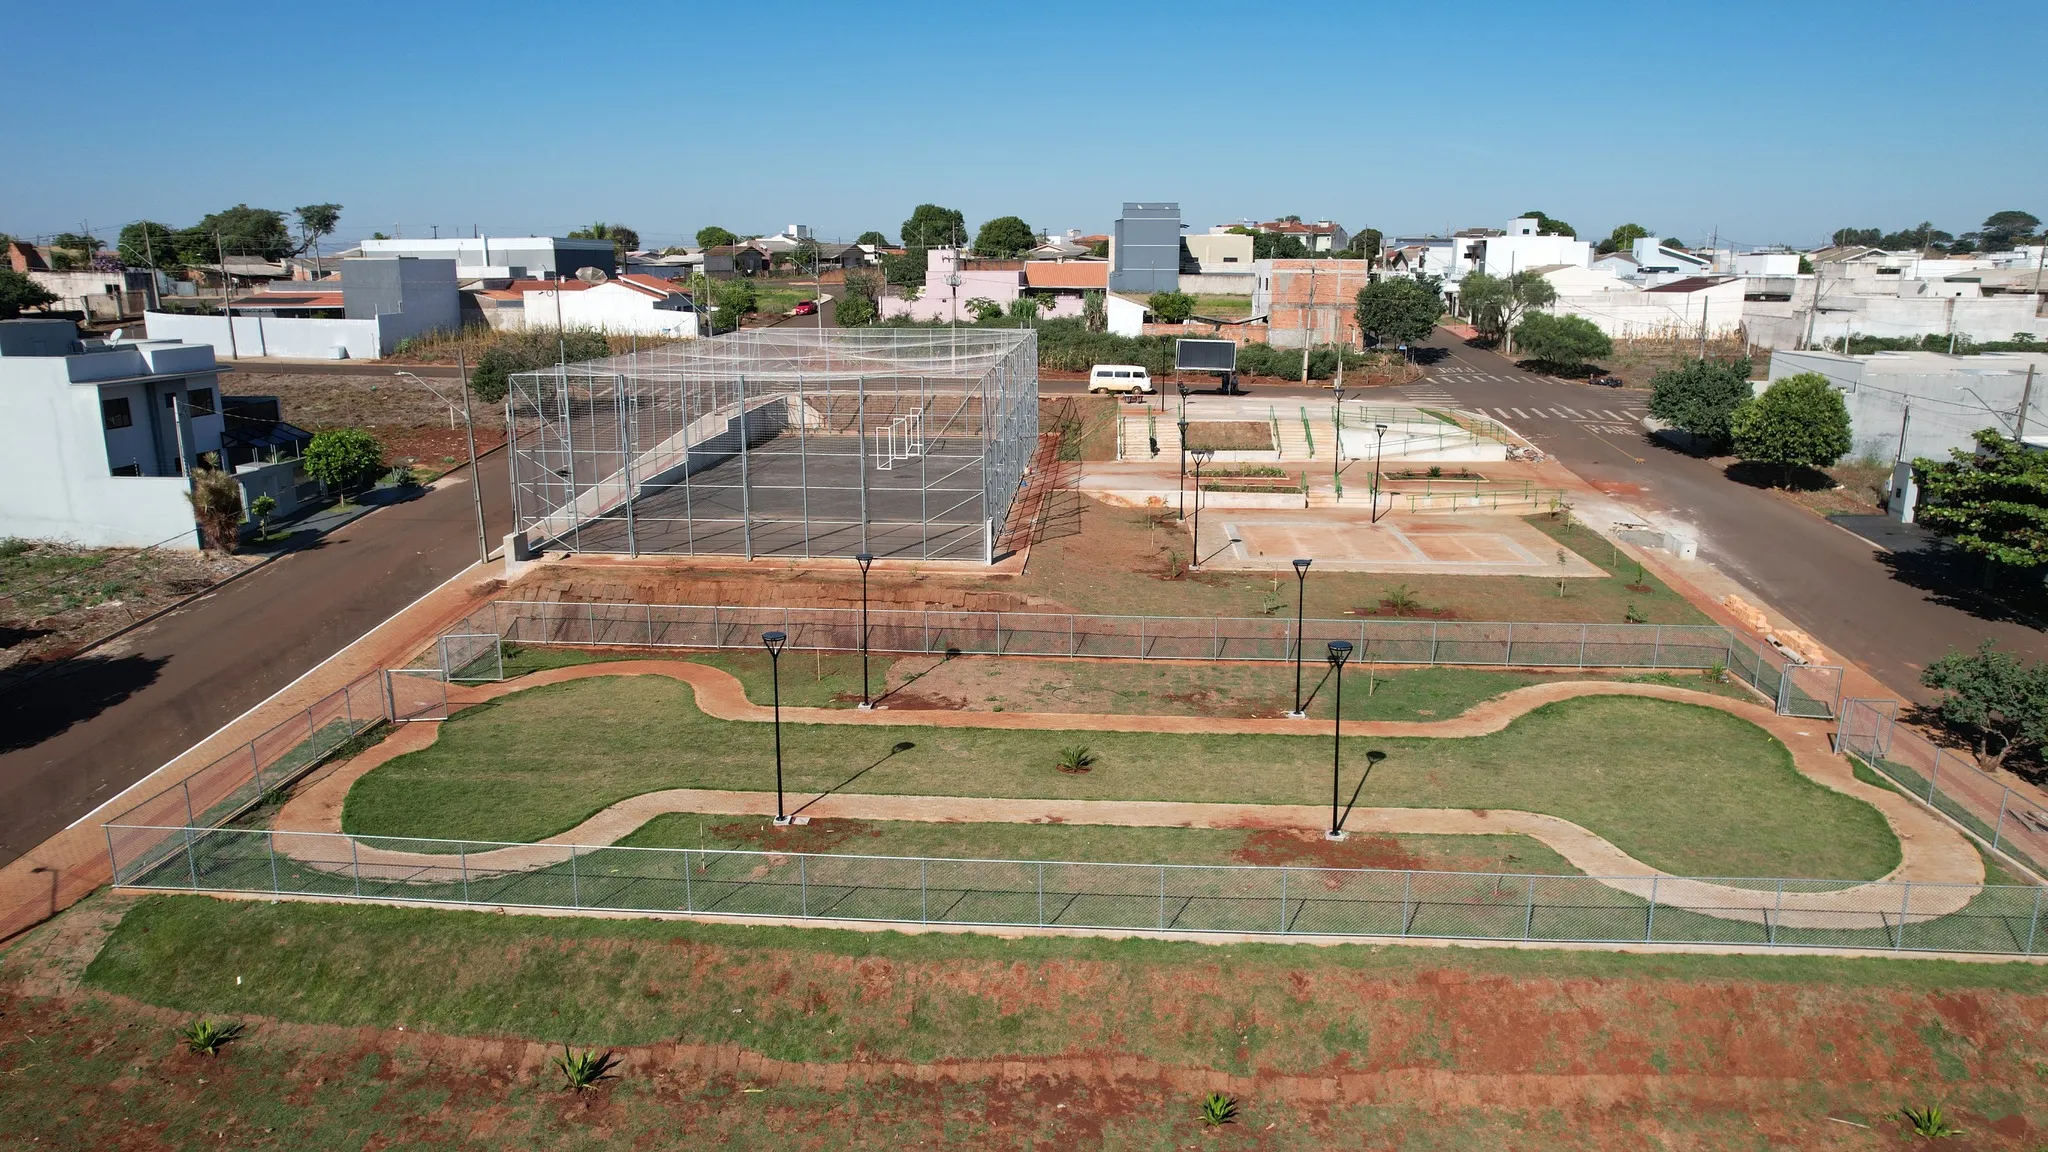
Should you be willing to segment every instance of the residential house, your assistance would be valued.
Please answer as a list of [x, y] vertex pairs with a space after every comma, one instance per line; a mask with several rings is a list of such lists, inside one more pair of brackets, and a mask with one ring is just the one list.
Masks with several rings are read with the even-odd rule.
[[1596, 256], [1591, 265], [1593, 269], [1608, 273], [1626, 281], [1638, 281], [1642, 278], [1641, 266], [1632, 253], [1614, 252]]
[[78, 313], [89, 323], [111, 323], [139, 317], [156, 305], [167, 278], [152, 269], [127, 269], [114, 255], [100, 255], [85, 269], [53, 270], [46, 250], [14, 239], [6, 242], [7, 264], [59, 298], [47, 309]]
[[56, 319], [0, 320], [0, 536], [62, 541], [89, 547], [165, 547], [194, 550], [199, 545], [185, 474], [223, 446], [217, 368], [211, 346], [156, 339], [115, 344], [81, 340], [74, 322]]
[[1102, 261], [1045, 261], [967, 257], [949, 248], [928, 249], [926, 285], [913, 296], [885, 296], [880, 303], [884, 318], [906, 317], [918, 320], [971, 320], [971, 301], [987, 300], [1007, 310], [1018, 298], [1029, 295], [1040, 300], [1040, 318], [1080, 316], [1085, 292], [1105, 290], [1110, 276], [1110, 265]]
[[1472, 269], [1497, 277], [1506, 277], [1516, 272], [1536, 267], [1563, 264], [1589, 268], [1592, 263], [1592, 244], [1571, 237], [1539, 234], [1540, 220], [1524, 217], [1509, 221], [1505, 231], [1470, 237], [1461, 232], [1461, 259], [1452, 261], [1449, 279], [1458, 279]]
[[241, 294], [224, 302], [221, 315], [150, 312], [145, 316], [151, 336], [213, 345], [237, 359], [274, 357], [329, 359], [376, 359], [391, 354], [402, 341], [434, 331], [456, 331], [462, 323], [455, 260], [383, 256], [341, 260], [340, 309], [336, 315], [335, 293], [320, 281], [318, 291], [290, 282], [278, 285], [279, 290]]
[[1255, 224], [1253, 230], [1297, 237], [1302, 241], [1308, 252], [1328, 253], [1346, 250], [1350, 245], [1350, 234], [1342, 227], [1328, 220], [1307, 223], [1297, 220], [1280, 220]]
[[1977, 255], [1957, 257], [1935, 252], [1891, 251], [1865, 246], [1840, 246], [1806, 254], [1814, 274], [1752, 278], [1744, 314], [1752, 342], [1772, 349], [1826, 347], [1857, 335], [1890, 338], [1952, 336], [1981, 341], [2010, 340], [2017, 334], [2048, 336], [2048, 323], [2040, 315], [2036, 275], [2014, 268], [1999, 268], [1991, 258]]
[[[769, 255], [761, 249], [751, 244], [718, 245], [704, 249], [702, 254], [708, 269], [715, 260], [728, 266], [726, 275], [756, 276], [767, 271], [770, 265]], [[715, 278], [719, 275], [716, 271], [706, 271]]]
[[1646, 237], [1635, 240], [1632, 250], [1640, 278], [1650, 285], [1673, 279], [1712, 274], [1714, 265], [1709, 257], [1665, 244], [1660, 238]]
[[1030, 294], [1041, 299], [1041, 318], [1077, 316], [1082, 314], [1087, 293], [1107, 291], [1110, 267], [1107, 261], [1099, 259], [1071, 259], [1067, 260], [1026, 260], [1024, 267], [1024, 286]]
[[618, 278], [592, 282], [581, 279], [545, 282], [521, 281], [517, 290], [522, 294], [524, 324], [536, 327], [595, 327], [609, 333], [693, 337], [701, 334], [696, 304], [688, 293], [678, 290], [672, 282], [645, 275], [629, 274]]
[[1332, 344], [1363, 345], [1355, 319], [1356, 294], [1374, 279], [1370, 262], [1360, 259], [1277, 259], [1254, 262], [1255, 278], [1252, 300], [1252, 318], [1265, 317], [1268, 342], [1276, 347]]
[[1253, 237], [1239, 233], [1209, 234], [1184, 236], [1183, 245], [1197, 268], [1191, 272], [1183, 266], [1179, 287], [1180, 291], [1203, 294], [1250, 295], [1253, 291], [1254, 269], [1254, 248]]
[[458, 281], [501, 279], [572, 277], [585, 268], [595, 268], [610, 276], [618, 273], [616, 249], [611, 241], [532, 236], [412, 239], [373, 239], [360, 242], [360, 255], [453, 260]]

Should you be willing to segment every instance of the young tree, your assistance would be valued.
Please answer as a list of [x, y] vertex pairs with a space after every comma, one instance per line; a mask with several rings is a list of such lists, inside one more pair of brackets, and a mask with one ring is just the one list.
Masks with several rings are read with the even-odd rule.
[[2048, 456], [2023, 446], [1990, 428], [1975, 434], [1975, 451], [1953, 450], [1949, 462], [1917, 459], [1912, 463], [1921, 492], [1915, 520], [1967, 551], [1997, 563], [2033, 572], [2048, 566]]
[[[920, 249], [953, 246], [964, 241], [971, 235], [966, 226], [963, 214], [957, 210], [927, 203], [918, 205], [902, 226], [900, 234], [906, 248]], [[922, 253], [918, 260], [922, 265]]]
[[117, 250], [123, 262], [131, 267], [173, 270], [182, 266], [184, 262], [179, 250], [176, 234], [167, 226], [157, 222], [144, 220], [125, 225], [118, 235]]
[[1414, 343], [1429, 337], [1444, 309], [1442, 296], [1427, 285], [1406, 277], [1391, 277], [1374, 282], [1356, 293], [1354, 313], [1359, 328], [1376, 343]]
[[999, 319], [1003, 314], [1003, 306], [992, 299], [981, 297], [973, 297], [964, 302], [965, 307], [975, 322], [979, 323]]
[[299, 250], [301, 254], [310, 251], [316, 251], [320, 240], [335, 232], [343, 206], [333, 203], [321, 203], [298, 207], [294, 212], [299, 222], [302, 241]]
[[384, 469], [384, 447], [367, 431], [354, 428], [324, 430], [314, 435], [305, 452], [304, 459], [307, 473], [346, 499], [350, 490], [374, 480]]
[[1934, 710], [1945, 725], [1972, 742], [1979, 765], [1988, 770], [1997, 769], [2014, 752], [2029, 760], [2037, 756], [2048, 736], [2048, 666], [2024, 664], [2007, 653], [1997, 650], [1993, 641], [1986, 639], [1973, 654], [1954, 649], [1922, 671], [1922, 685], [1944, 691]]
[[509, 389], [509, 376], [516, 372], [525, 371], [535, 366], [510, 347], [503, 345], [495, 345], [483, 352], [470, 376], [469, 387], [477, 399], [489, 404], [497, 404], [503, 401]]
[[268, 538], [268, 528], [269, 519], [277, 512], [278, 502], [274, 497], [266, 493], [258, 496], [250, 505], [248, 514], [258, 522], [259, 537]]
[[1730, 421], [1735, 409], [1755, 395], [1748, 381], [1751, 365], [1747, 359], [1727, 362], [1691, 361], [1680, 367], [1657, 374], [1651, 382], [1653, 392], [1649, 408], [1652, 415], [1689, 434], [1711, 442], [1724, 447], [1730, 439]]
[[694, 236], [699, 248], [706, 248], [736, 245], [739, 241], [739, 237], [729, 230], [719, 226], [714, 225], [700, 228]]
[[1745, 461], [1778, 465], [1784, 483], [1795, 468], [1827, 468], [1849, 453], [1852, 446], [1850, 417], [1841, 394], [1819, 373], [1802, 373], [1775, 381], [1759, 396], [1735, 409], [1729, 423], [1734, 452]]
[[871, 230], [861, 233], [855, 242], [858, 245], [872, 245], [879, 248], [891, 246], [886, 236], [878, 231]]
[[866, 269], [857, 269], [846, 272], [842, 293], [836, 304], [834, 320], [842, 327], [857, 327], [871, 324], [879, 319], [879, 301], [882, 290], [882, 278], [878, 272]]
[[757, 309], [758, 296], [751, 282], [740, 277], [716, 282], [712, 289], [712, 295], [715, 305], [712, 320], [715, 328], [722, 331], [730, 331], [739, 328], [743, 317]]
[[[193, 469], [190, 491], [186, 493], [200, 531], [203, 545], [210, 550], [223, 553], [232, 552], [239, 545], [240, 525], [244, 518], [240, 485], [232, 475], [215, 466], [206, 466]], [[217, 457], [209, 452], [206, 459], [217, 462]]]
[[1107, 319], [1104, 293], [1097, 291], [1085, 291], [1083, 295], [1082, 312], [1082, 324], [1086, 332], [1099, 333], [1106, 330]]
[[1196, 305], [1195, 298], [1188, 293], [1176, 292], [1155, 292], [1148, 297], [1147, 307], [1156, 322], [1166, 324], [1184, 324], [1192, 314]]
[[583, 229], [572, 230], [567, 237], [572, 239], [608, 240], [612, 242], [616, 260], [622, 265], [628, 252], [638, 250], [640, 245], [639, 237], [636, 231], [623, 225], [614, 225], [599, 221]]
[[1556, 316], [1542, 312], [1532, 312], [1523, 318], [1513, 333], [1520, 351], [1532, 359], [1555, 369], [1573, 369], [1611, 355], [1613, 350], [1612, 340], [1590, 321], [1576, 315]]
[[982, 225], [975, 236], [973, 251], [975, 255], [998, 258], [1013, 258], [1028, 251], [1037, 244], [1037, 237], [1024, 220], [1015, 216], [1003, 216], [989, 220]]
[[799, 272], [811, 272], [817, 269], [821, 256], [821, 249], [815, 241], [806, 237], [793, 246], [788, 256], [788, 263]]
[[43, 307], [58, 300], [57, 296], [24, 274], [5, 267], [0, 267], [0, 319], [17, 319], [23, 310]]
[[1539, 274], [1525, 269], [1502, 278], [1479, 272], [1468, 274], [1460, 283], [1460, 303], [1474, 326], [1483, 335], [1503, 341], [1503, 353], [1512, 353], [1512, 329], [1527, 310], [1551, 304], [1556, 298], [1555, 288]]
[[1882, 238], [1882, 230], [1875, 228], [1858, 228], [1850, 227], [1838, 229], [1831, 235], [1831, 245], [1835, 247], [1847, 247], [1852, 246], [1875, 247]]

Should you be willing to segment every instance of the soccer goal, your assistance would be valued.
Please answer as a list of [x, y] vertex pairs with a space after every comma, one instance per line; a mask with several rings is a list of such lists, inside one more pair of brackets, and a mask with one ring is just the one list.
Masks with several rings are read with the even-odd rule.
[[921, 457], [925, 451], [923, 413], [920, 409], [873, 428], [875, 466], [880, 470], [890, 470], [896, 463]]

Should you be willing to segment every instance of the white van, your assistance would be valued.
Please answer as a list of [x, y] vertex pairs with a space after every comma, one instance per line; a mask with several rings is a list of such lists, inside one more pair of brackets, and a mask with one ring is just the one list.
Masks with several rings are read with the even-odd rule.
[[1089, 391], [1094, 394], [1126, 393], [1149, 394], [1154, 391], [1147, 369], [1143, 366], [1129, 365], [1096, 365], [1091, 368], [1089, 379]]

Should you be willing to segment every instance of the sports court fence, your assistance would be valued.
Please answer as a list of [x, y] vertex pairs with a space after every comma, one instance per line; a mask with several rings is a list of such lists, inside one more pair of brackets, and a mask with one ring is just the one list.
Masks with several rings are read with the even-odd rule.
[[[2038, 887], [1438, 872], [1307, 867], [1175, 865], [899, 857], [384, 838], [247, 829], [114, 826], [107, 829], [117, 885], [145, 889], [417, 901], [439, 904], [976, 926], [1110, 929], [1290, 936], [1352, 936], [1621, 944], [1660, 943], [2035, 955], [2044, 891]], [[135, 844], [170, 844], [170, 853], [129, 850]]]
[[[1165, 617], [879, 608], [867, 612], [867, 650], [890, 654], [1082, 657], [1164, 660], [1292, 661], [1300, 644], [1307, 659], [1316, 659], [1332, 639], [1352, 642], [1355, 662], [1425, 665], [1635, 669], [1697, 671], [1720, 666], [1756, 687], [1786, 715], [1833, 717], [1842, 677], [1838, 667], [1797, 665], [1768, 645], [1720, 626], [1376, 620], [1307, 620], [1297, 636], [1293, 618]], [[464, 619], [421, 662], [460, 680], [469, 665], [451, 660], [446, 644], [495, 635], [510, 644], [714, 649], [758, 647], [763, 631], [782, 630], [791, 649], [859, 651], [863, 641], [860, 609], [499, 600]]]
[[1038, 442], [1036, 334], [1026, 329], [745, 330], [511, 377], [506, 400], [515, 528], [535, 544], [590, 552], [760, 556], [886, 556], [989, 562]]
[[1898, 701], [1887, 699], [1850, 699], [1844, 703], [1836, 735], [1837, 750], [1851, 754], [1896, 782], [1900, 789], [1947, 815], [1994, 850], [2003, 853], [2038, 876], [2048, 877], [2048, 814], [2027, 794], [2010, 788], [1979, 768], [1969, 754], [1941, 747], [1913, 729], [1897, 724]]

